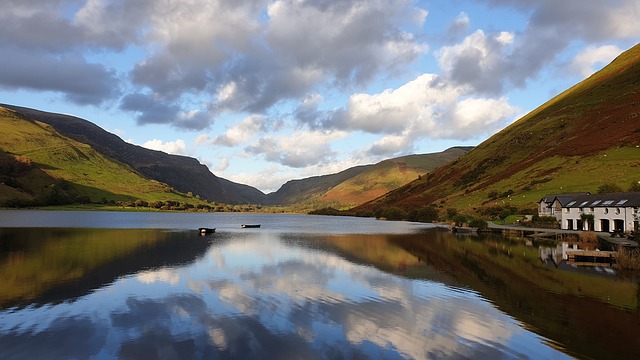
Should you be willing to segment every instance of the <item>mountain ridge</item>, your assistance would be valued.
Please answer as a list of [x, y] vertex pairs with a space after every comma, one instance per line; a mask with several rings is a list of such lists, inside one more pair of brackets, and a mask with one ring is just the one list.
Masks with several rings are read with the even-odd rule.
[[265, 194], [259, 190], [244, 184], [240, 184], [215, 176], [206, 166], [201, 164], [197, 159], [185, 156], [169, 154], [159, 151], [144, 148], [140, 146], [127, 143], [115, 134], [110, 133], [89, 121], [78, 117], [53, 113], [7, 104], [0, 104], [0, 106], [14, 110], [28, 117], [50, 125], [62, 133], [78, 141], [89, 144], [105, 155], [129, 165], [137, 171], [149, 178], [169, 185], [179, 191], [186, 193], [190, 192], [206, 200], [230, 204], [240, 204], [247, 203], [258, 204], [264, 202]]
[[267, 195], [268, 202], [272, 204], [291, 205], [308, 203], [313, 203], [317, 208], [333, 206], [338, 207], [353, 206], [354, 202], [361, 203], [373, 199], [418, 177], [422, 176], [440, 166], [457, 158], [471, 149], [473, 147], [456, 146], [440, 152], [423, 154], [414, 154], [381, 161], [377, 163], [352, 167], [337, 173], [316, 176], [288, 181], [277, 191]]
[[623, 189], [640, 179], [640, 45], [636, 45], [622, 54], [611, 63], [588, 78], [564, 91], [485, 141], [457, 160], [434, 171], [426, 178], [414, 181], [366, 204], [356, 207], [354, 211], [372, 210], [382, 207], [395, 206], [409, 211], [428, 204], [437, 204], [442, 208], [468, 209], [471, 213], [487, 207], [512, 206], [530, 210], [545, 193], [559, 193], [577, 191], [596, 192], [599, 185], [610, 181]]

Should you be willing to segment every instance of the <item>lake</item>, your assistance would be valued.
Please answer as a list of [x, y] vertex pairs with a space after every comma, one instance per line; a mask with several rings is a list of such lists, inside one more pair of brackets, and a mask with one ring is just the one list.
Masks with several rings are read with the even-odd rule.
[[[275, 214], [205, 213], [164, 213], [0, 210], [0, 359], [199, 359], [562, 359], [567, 358], [640, 359], [639, 282], [595, 269], [556, 268], [540, 262], [538, 244], [495, 235], [479, 236], [455, 235], [428, 224], [379, 221], [375, 219]], [[195, 230], [200, 227], [216, 227], [216, 233], [202, 236]], [[242, 229], [240, 224], [262, 224], [260, 229]]]

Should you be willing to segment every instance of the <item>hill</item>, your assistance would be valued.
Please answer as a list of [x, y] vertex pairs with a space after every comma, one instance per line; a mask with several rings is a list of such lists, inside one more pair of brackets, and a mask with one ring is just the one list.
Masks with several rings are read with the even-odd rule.
[[88, 145], [64, 136], [49, 125], [38, 122], [12, 110], [0, 106], [0, 129], [3, 135], [0, 139], [0, 206], [54, 205], [75, 202], [82, 202], [82, 198], [98, 201], [104, 199], [119, 201], [129, 201], [139, 199], [184, 201], [186, 196], [178, 193], [165, 184], [145, 178], [129, 166], [106, 157]]
[[86, 120], [71, 116], [41, 111], [17, 106], [0, 104], [0, 106], [11, 109], [27, 117], [49, 125], [62, 134], [81, 143], [89, 144], [100, 153], [114, 160], [128, 165], [147, 178], [166, 184], [183, 193], [192, 193], [206, 200], [229, 204], [258, 204], [264, 202], [265, 194], [251, 186], [235, 183], [216, 176], [204, 165], [199, 163], [197, 159], [189, 157], [169, 154], [159, 151], [152, 150], [128, 143], [117, 136], [106, 131], [94, 124]]
[[611, 184], [626, 190], [640, 179], [640, 44], [617, 57], [611, 64], [590, 77], [560, 94], [487, 140], [457, 160], [434, 171], [427, 176], [412, 182], [353, 210], [358, 211], [372, 211], [387, 207], [398, 207], [407, 211], [431, 204], [437, 205], [441, 210], [450, 208], [473, 213], [508, 206], [533, 211], [536, 202], [546, 194], [588, 191], [595, 193], [602, 184]]
[[267, 201], [272, 204], [277, 204], [310, 208], [334, 207], [338, 209], [352, 207], [376, 198], [413, 180], [422, 176], [438, 167], [454, 160], [472, 148], [466, 147], [454, 147], [439, 153], [411, 155], [383, 161], [376, 164], [353, 167], [338, 173], [290, 181], [286, 183], [277, 191], [267, 195]]

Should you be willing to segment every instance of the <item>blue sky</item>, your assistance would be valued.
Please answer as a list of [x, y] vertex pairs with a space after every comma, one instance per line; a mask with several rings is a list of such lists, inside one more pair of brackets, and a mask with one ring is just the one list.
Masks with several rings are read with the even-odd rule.
[[407, 154], [438, 152], [455, 145], [476, 145], [563, 90], [593, 73], [640, 40], [640, 3], [636, 0], [438, 0], [428, 1], [400, 0], [165, 0], [7, 0], [0, 15], [0, 102], [78, 116], [94, 123], [132, 143], [154, 149], [196, 157], [216, 175], [269, 192], [277, 190], [285, 181], [330, 173]]

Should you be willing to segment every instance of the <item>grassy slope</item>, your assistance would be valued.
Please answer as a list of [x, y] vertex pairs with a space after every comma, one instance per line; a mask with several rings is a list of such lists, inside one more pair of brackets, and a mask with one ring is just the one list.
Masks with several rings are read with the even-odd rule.
[[432, 171], [438, 167], [455, 160], [467, 152], [469, 148], [452, 148], [443, 152], [431, 154], [412, 155], [383, 161], [373, 166], [364, 172], [339, 184], [320, 196], [323, 201], [332, 202], [337, 202], [342, 206], [354, 206], [374, 199]]
[[424, 175], [436, 168], [452, 161], [469, 151], [470, 147], [455, 147], [439, 153], [412, 155], [383, 161], [378, 164], [355, 167], [336, 174], [291, 181], [286, 184], [277, 192], [269, 195], [274, 203], [290, 205], [301, 210], [308, 210], [326, 207], [332, 207], [340, 209], [348, 208], [369, 201]]
[[45, 188], [62, 180], [71, 183], [79, 195], [87, 195], [94, 201], [103, 198], [118, 200], [142, 199], [149, 200], [184, 200], [182, 196], [175, 193], [166, 185], [144, 178], [128, 166], [105, 157], [87, 145], [63, 136], [48, 125], [31, 120], [11, 110], [0, 108], [0, 132], [4, 135], [0, 139], [0, 149], [4, 159], [17, 156], [23, 161], [31, 161], [31, 168], [19, 174], [18, 178], [24, 191], [4, 185], [0, 187], [0, 200], [18, 196], [25, 198], [36, 196], [43, 192]]
[[[611, 64], [584, 81], [562, 93], [483, 143], [456, 161], [433, 172], [430, 176], [406, 185], [362, 207], [371, 208], [394, 205], [409, 209], [419, 207], [429, 203], [471, 211], [480, 207], [508, 203], [521, 207], [533, 208], [543, 194], [576, 191], [595, 191], [604, 183], [614, 183], [625, 189], [640, 178], [640, 44], [620, 56]], [[505, 196], [489, 201], [489, 193], [503, 194], [510, 190], [514, 193], [510, 196]]]

